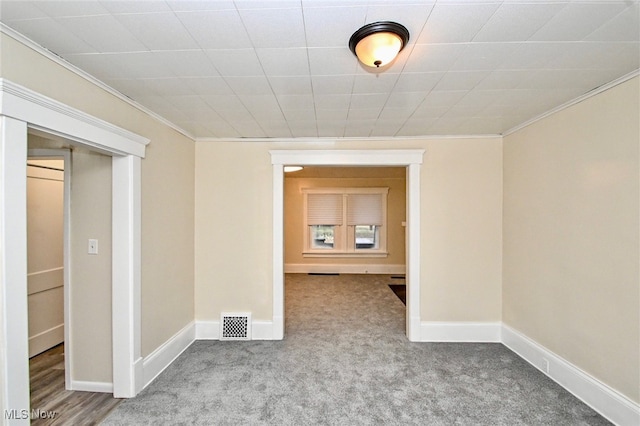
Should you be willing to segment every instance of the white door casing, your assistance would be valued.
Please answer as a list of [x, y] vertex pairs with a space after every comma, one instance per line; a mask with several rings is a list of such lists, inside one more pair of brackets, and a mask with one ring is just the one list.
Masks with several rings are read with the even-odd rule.
[[[5, 410], [29, 410], [28, 337], [27, 327], [26, 212], [26, 180], [27, 134], [30, 129], [66, 139], [72, 143], [111, 155], [113, 159], [113, 336], [113, 391], [115, 397], [133, 397], [142, 387], [140, 340], [140, 197], [141, 161], [149, 140], [9, 81], [0, 78], [0, 322], [0, 355], [1, 395], [0, 409]], [[27, 424], [29, 419], [7, 419], [2, 419], [9, 424]]]

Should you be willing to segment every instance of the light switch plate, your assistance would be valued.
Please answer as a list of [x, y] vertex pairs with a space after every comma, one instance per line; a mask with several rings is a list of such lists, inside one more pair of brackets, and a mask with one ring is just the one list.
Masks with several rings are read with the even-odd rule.
[[89, 239], [88, 242], [88, 254], [92, 254], [94, 255], [98, 254], [98, 240], [96, 239]]

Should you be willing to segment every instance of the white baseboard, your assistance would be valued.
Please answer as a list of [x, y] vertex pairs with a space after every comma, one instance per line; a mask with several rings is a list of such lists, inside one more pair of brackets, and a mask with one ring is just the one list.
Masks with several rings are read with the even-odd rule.
[[71, 380], [70, 386], [68, 390], [77, 391], [95, 392], [106, 393], [113, 393], [113, 383], [107, 382], [99, 382], [79, 381]]
[[64, 324], [60, 324], [56, 326], [30, 337], [29, 340], [29, 357], [31, 357], [49, 349], [54, 346], [64, 342]]
[[185, 350], [193, 343], [196, 338], [196, 322], [191, 322], [150, 354], [144, 358], [142, 363], [143, 379], [143, 388], [147, 386], [160, 374]]
[[640, 425], [640, 405], [630, 400], [561, 357], [555, 354], [536, 342], [508, 326], [502, 324], [502, 343], [525, 360], [605, 417], [615, 424], [623, 426]]
[[420, 342], [481, 342], [488, 343], [493, 342], [498, 344], [501, 340], [501, 322], [423, 322], [420, 323]]
[[[196, 321], [195, 326], [195, 340], [220, 340], [220, 321]], [[251, 324], [252, 327], [251, 332], [251, 340], [280, 340], [275, 335], [274, 326], [272, 321], [257, 321], [253, 320]]]
[[391, 264], [387, 265], [383, 264], [284, 264], [284, 273], [333, 273], [356, 274], [405, 274], [406, 270], [406, 265]]

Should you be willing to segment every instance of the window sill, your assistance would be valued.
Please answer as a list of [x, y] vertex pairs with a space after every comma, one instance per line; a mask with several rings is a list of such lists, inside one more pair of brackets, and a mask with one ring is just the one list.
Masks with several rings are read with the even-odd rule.
[[307, 252], [302, 253], [303, 257], [308, 258], [383, 258], [388, 257], [388, 252], [381, 252], [372, 252], [368, 253], [364, 252], [333, 252], [329, 253]]

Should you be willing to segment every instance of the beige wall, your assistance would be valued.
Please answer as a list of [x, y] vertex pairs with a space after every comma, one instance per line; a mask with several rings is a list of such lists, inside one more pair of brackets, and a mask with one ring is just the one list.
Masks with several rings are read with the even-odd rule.
[[[293, 174], [285, 176], [284, 196], [285, 232], [285, 265], [332, 264], [344, 264], [405, 265], [405, 227], [402, 226], [402, 222], [406, 221], [406, 178], [382, 177], [367, 177], [357, 178], [351, 177], [337, 178], [323, 177], [313, 178], [297, 177]], [[303, 257], [303, 195], [301, 191], [304, 188], [319, 188], [322, 187], [382, 187], [389, 188], [387, 203], [387, 248], [389, 255], [383, 258], [321, 258]], [[404, 177], [404, 168], [402, 172]]]
[[64, 160], [52, 159], [29, 160], [27, 171], [27, 252], [29, 332], [29, 357], [33, 356], [62, 342], [64, 337], [63, 223], [64, 177]]
[[[150, 139], [146, 157], [142, 163], [142, 356], [148, 355], [194, 319], [194, 146], [193, 141], [144, 113], [4, 34], [0, 34], [0, 72], [2, 77]], [[110, 339], [95, 343], [94, 353], [109, 352]], [[105, 187], [94, 190], [109, 191]]]
[[422, 319], [426, 321], [499, 321], [501, 317], [501, 285], [502, 143], [500, 138], [444, 139], [406, 141], [368, 141], [338, 142], [330, 145], [292, 142], [283, 145], [276, 142], [196, 142], [196, 320], [217, 320], [222, 310], [251, 311], [255, 320], [270, 320], [272, 315], [272, 172], [269, 149], [350, 149], [426, 149], [421, 180], [423, 266], [422, 271]]
[[[77, 150], [72, 152], [71, 191], [71, 283], [70, 290], [71, 312], [70, 335], [72, 346], [67, 345], [66, 349], [72, 354], [72, 378], [77, 381], [112, 382], [112, 335], [111, 270], [112, 266], [111, 243], [111, 185], [112, 173], [110, 157], [95, 153]], [[98, 239], [98, 255], [88, 255], [88, 239]]]
[[639, 190], [639, 97], [639, 81], [637, 77], [632, 80], [562, 111], [506, 137], [504, 143], [504, 259], [503, 318], [504, 322], [636, 402], [640, 401], [640, 361]]

